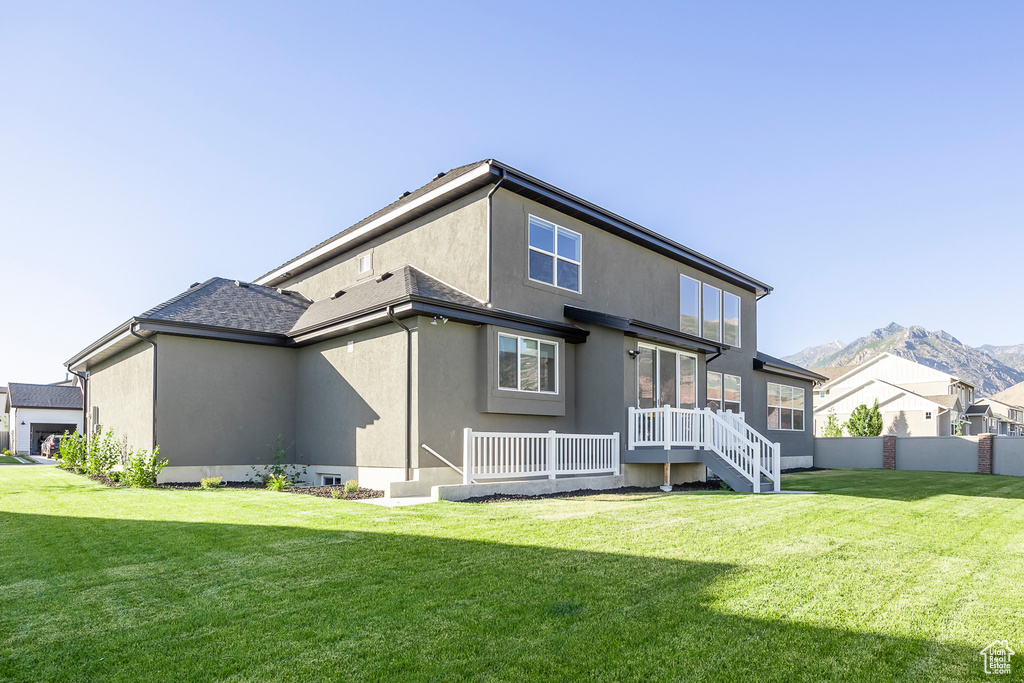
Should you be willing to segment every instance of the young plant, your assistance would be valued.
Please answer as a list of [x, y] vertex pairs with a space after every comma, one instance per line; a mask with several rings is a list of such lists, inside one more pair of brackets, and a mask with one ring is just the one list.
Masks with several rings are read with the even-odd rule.
[[831, 409], [828, 413], [826, 423], [822, 429], [822, 436], [824, 437], [833, 438], [842, 437], [843, 433], [843, 428], [836, 415], [835, 409]]
[[359, 487], [357, 480], [347, 480], [344, 484], [344, 489], [345, 493], [353, 493], [358, 491]]
[[266, 489], [274, 491], [284, 491], [292, 486], [292, 482], [284, 475], [270, 474], [266, 480]]
[[330, 494], [332, 498], [336, 499], [340, 499], [342, 496], [342, 492], [336, 489], [333, 489]]
[[870, 410], [866, 404], [862, 404], [855, 408], [850, 418], [845, 424], [846, 429], [850, 436], [859, 437], [872, 437], [881, 435], [883, 427], [883, 420], [877, 399]]
[[123, 482], [133, 487], [151, 487], [155, 485], [158, 476], [169, 461], [165, 458], [159, 458], [159, 445], [151, 452], [143, 450], [130, 452], [126, 459], [126, 463], [122, 477]]
[[200, 484], [201, 489], [214, 489], [219, 487], [222, 481], [222, 477], [206, 477], [201, 479]]
[[279, 435], [274, 445], [267, 445], [272, 454], [272, 462], [260, 468], [251, 466], [252, 473], [249, 477], [250, 481], [257, 480], [267, 485], [271, 476], [284, 477], [291, 484], [297, 484], [307, 475], [307, 467], [303, 464], [297, 463], [288, 463], [288, 452], [294, 444], [284, 445], [283, 437]]

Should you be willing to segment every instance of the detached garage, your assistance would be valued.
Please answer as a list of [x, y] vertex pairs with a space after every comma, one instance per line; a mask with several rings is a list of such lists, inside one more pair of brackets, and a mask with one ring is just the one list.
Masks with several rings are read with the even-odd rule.
[[65, 432], [83, 431], [83, 398], [81, 389], [76, 386], [42, 385], [11, 383], [8, 389], [5, 411], [9, 416], [10, 441], [14, 452], [25, 455], [40, 455], [40, 446], [47, 436]]

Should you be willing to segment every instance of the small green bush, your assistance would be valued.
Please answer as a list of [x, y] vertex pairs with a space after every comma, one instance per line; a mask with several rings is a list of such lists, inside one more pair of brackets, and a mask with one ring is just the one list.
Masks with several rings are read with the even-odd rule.
[[342, 496], [342, 492], [334, 488], [331, 492], [331, 497], [335, 499], [340, 499]]
[[266, 488], [275, 491], [282, 491], [286, 490], [292, 486], [292, 483], [285, 474], [278, 475], [274, 474], [269, 474], [266, 480]]
[[123, 482], [133, 487], [151, 487], [155, 485], [157, 477], [169, 461], [165, 458], [159, 458], [159, 446], [151, 452], [143, 450], [131, 451], [126, 458], [125, 466], [122, 478]]
[[2, 455], [7, 456], [12, 456], [14, 455], [10, 449], [5, 449], [2, 451]]
[[292, 485], [299, 483], [307, 472], [306, 466], [298, 463], [288, 463], [288, 452], [292, 447], [293, 443], [285, 447], [283, 437], [279, 435], [274, 445], [267, 445], [272, 454], [272, 462], [259, 468], [251, 466], [252, 474], [248, 476], [250, 481], [259, 481], [271, 489], [269, 482], [272, 477], [284, 477]]
[[84, 468], [87, 456], [87, 444], [86, 437], [78, 432], [72, 433], [65, 431], [59, 446], [58, 463], [61, 468], [71, 471], [80, 471]]
[[206, 477], [201, 479], [200, 484], [201, 489], [213, 489], [219, 487], [222, 481], [222, 477]]
[[121, 460], [124, 448], [122, 442], [114, 434], [113, 429], [108, 429], [106, 434], [102, 434], [102, 430], [98, 430], [89, 441], [84, 461], [80, 464], [80, 468], [88, 475], [107, 475], [117, 463]]
[[344, 493], [350, 493], [357, 492], [359, 488], [358, 482], [355, 480], [349, 480], [344, 483]]

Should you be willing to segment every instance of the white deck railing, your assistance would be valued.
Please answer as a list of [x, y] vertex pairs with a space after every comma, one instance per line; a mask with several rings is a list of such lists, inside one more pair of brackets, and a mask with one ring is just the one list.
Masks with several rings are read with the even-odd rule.
[[481, 479], [508, 479], [545, 476], [553, 480], [556, 476], [578, 475], [619, 474], [619, 433], [600, 435], [559, 434], [554, 431], [539, 433], [476, 432], [467, 427], [464, 431], [464, 482], [468, 484]]
[[676, 447], [702, 448], [714, 452], [751, 483], [754, 492], [761, 492], [761, 474], [772, 482], [776, 491], [781, 489], [781, 446], [770, 441], [746, 423], [742, 414], [735, 414], [730, 411], [714, 411], [708, 408], [702, 409], [666, 408], [645, 409], [629, 408], [628, 449], [653, 446], [668, 449]]

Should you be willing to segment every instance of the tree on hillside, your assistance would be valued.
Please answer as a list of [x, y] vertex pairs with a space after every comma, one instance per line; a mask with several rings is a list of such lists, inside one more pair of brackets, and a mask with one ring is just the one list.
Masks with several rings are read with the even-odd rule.
[[865, 403], [854, 409], [849, 420], [845, 424], [846, 429], [850, 436], [860, 437], [865, 436], [880, 436], [883, 426], [883, 421], [877, 400], [870, 410]]
[[828, 414], [826, 423], [822, 429], [822, 436], [831, 438], [840, 437], [843, 435], [843, 427], [839, 422], [834, 409], [831, 409]]

